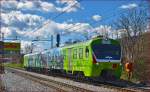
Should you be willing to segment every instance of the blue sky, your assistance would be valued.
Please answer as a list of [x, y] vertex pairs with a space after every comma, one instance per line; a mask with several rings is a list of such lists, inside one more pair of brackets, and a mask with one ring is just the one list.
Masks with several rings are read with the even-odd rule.
[[[121, 7], [123, 5], [135, 4], [139, 5], [141, 2], [141, 0], [115, 0], [117, 1], [111, 0], [81, 0], [80, 5], [81, 3], [81, 7], [84, 9], [80, 9], [76, 12], [68, 13], [62, 15], [55, 20], [55, 21], [59, 22], [63, 22], [69, 19], [72, 19], [77, 22], [83, 22], [81, 21], [85, 22], [92, 21], [92, 16], [97, 14], [103, 17], [103, 18], [107, 18], [116, 13], [117, 14], [119, 15], [121, 11], [124, 11], [125, 9], [118, 8]], [[44, 15], [46, 14], [42, 14], [40, 15], [47, 18], [45, 19], [49, 19], [49, 18], [57, 15], [58, 13], [55, 15], [56, 14], [52, 15], [48, 14]], [[52, 0], [48, 1], [51, 2], [51, 1]], [[102, 24], [104, 22], [103, 20]]]
[[[28, 0], [16, 0], [18, 1], [13, 0], [9, 0], [7, 1], [1, 1], [1, 17], [0, 21], [1, 27], [1, 31], [5, 33], [5, 38], [12, 38], [16, 36], [18, 36], [22, 43], [23, 43], [22, 47], [23, 47], [27, 44], [31, 44], [31, 40], [38, 38], [41, 39], [50, 39], [50, 35], [54, 35], [58, 33], [66, 33], [65, 36], [61, 36], [62, 38], [62, 43], [63, 43], [68, 40], [77, 40], [84, 39], [85, 35], [89, 34], [89, 36], [99, 34], [101, 33], [101, 30], [105, 28], [111, 34], [114, 30], [112, 26], [113, 21], [117, 20], [117, 19], [121, 13], [125, 13], [131, 9], [137, 9], [141, 7], [140, 4], [143, 3], [145, 4], [149, 2], [141, 0]], [[53, 17], [55, 17], [62, 12], [66, 12], [56, 18]], [[37, 46], [42, 46], [41, 48], [49, 48], [47, 47], [43, 47], [40, 42]], [[71, 6], [75, 4], [75, 8]], [[69, 27], [69, 30], [65, 30], [68, 29]], [[43, 43], [46, 44], [48, 43]]]
[[[122, 9], [118, 7], [121, 7], [123, 5], [135, 4], [139, 5], [140, 4], [142, 0], [80, 0], [82, 1], [78, 0], [76, 1], [80, 1], [81, 8], [79, 9], [75, 12], [66, 13], [55, 19], [53, 19], [57, 22], [66, 22], [68, 20], [72, 20], [74, 22], [92, 22], [93, 20], [92, 21], [92, 16], [97, 14], [98, 15], [102, 16], [103, 19], [108, 18], [110, 19], [106, 19], [108, 22], [105, 24], [110, 24], [108, 23], [111, 22], [109, 20], [116, 18], [112, 15], [114, 14], [119, 15], [121, 11], [128, 10], [126, 9]], [[46, 12], [48, 13], [43, 12], [31, 11], [25, 10], [27, 11], [21, 11], [24, 13], [29, 13], [36, 14], [45, 18], [45, 19], [49, 19], [54, 17], [58, 15], [61, 12], [54, 12], [56, 13], [50, 12]], [[60, 5], [56, 3], [56, 0], [44, 0], [42, 1], [47, 2], [55, 4], [57, 6], [58, 6]], [[103, 21], [98, 23], [96, 24], [102, 24], [106, 22], [107, 21]], [[61, 4], [60, 6], [62, 6]]]

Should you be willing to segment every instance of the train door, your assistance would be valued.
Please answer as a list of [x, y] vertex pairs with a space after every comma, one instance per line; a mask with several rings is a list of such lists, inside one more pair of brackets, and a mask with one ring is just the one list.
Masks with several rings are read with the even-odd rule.
[[68, 50], [68, 70], [72, 70], [72, 49], [70, 47]]

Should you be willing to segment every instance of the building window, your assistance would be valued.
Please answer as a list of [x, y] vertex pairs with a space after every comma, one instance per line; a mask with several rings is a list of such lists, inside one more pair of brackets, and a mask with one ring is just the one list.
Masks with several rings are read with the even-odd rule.
[[79, 51], [79, 59], [82, 59], [83, 57], [83, 48], [80, 48]]
[[77, 59], [77, 49], [74, 49], [73, 55], [73, 59]]

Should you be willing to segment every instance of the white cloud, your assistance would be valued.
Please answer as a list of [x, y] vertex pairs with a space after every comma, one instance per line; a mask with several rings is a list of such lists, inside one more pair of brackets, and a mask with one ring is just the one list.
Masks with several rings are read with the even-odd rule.
[[[30, 36], [31, 37], [35, 36], [33, 37], [38, 37], [47, 38], [51, 36], [49, 35], [54, 35], [58, 33], [63, 34], [68, 34], [72, 32], [74, 33], [78, 32], [79, 33], [83, 33], [85, 30], [90, 28], [90, 24], [86, 23], [58, 23], [51, 20], [48, 21], [42, 24], [48, 24], [46, 25], [40, 29], [36, 31], [32, 31], [27, 33], [26, 35]], [[48, 22], [50, 23], [47, 23]], [[33, 35], [30, 35], [31, 34]]]
[[92, 29], [94, 30], [92, 32], [96, 34], [94, 35], [101, 35], [110, 37], [111, 35], [112, 30], [111, 26], [103, 25], [101, 25]]
[[25, 9], [30, 9], [34, 8], [34, 3], [29, 1], [24, 1], [26, 2], [18, 2], [17, 8], [19, 9], [23, 8], [22, 9], [24, 8]]
[[72, 17], [70, 20], [69, 18], [66, 22], [68, 23], [69, 21], [70, 23], [74, 21], [73, 20]]
[[[71, 39], [72, 41], [79, 40], [85, 40], [85, 35], [89, 35], [89, 37], [93, 36], [94, 35], [100, 34], [102, 29], [104, 28], [110, 31], [112, 27], [106, 26], [105, 27], [101, 25], [101, 26], [94, 28], [88, 23], [79, 23], [81, 22], [75, 23], [66, 23], [68, 22], [60, 23], [56, 22], [52, 20], [51, 20], [44, 22], [42, 22], [46, 20], [42, 17], [35, 15], [28, 14], [24, 14], [18, 11], [13, 11], [9, 13], [2, 13], [2, 18], [1, 18], [3, 26], [2, 29], [5, 34], [5, 37], [11, 37], [18, 36], [22, 39], [28, 40], [30, 41], [23, 41], [22, 44], [23, 45], [22, 48], [27, 44], [27, 45], [31, 43], [30, 40], [34, 39], [37, 37], [39, 37], [41, 39], [50, 39], [50, 36], [59, 33], [64, 35], [61, 35], [62, 40], [61, 41], [62, 44], [67, 41]], [[42, 43], [37, 46], [35, 50], [36, 51], [42, 48], [50, 48], [50, 44]], [[41, 25], [45, 25], [47, 22], [47, 25], [42, 27], [40, 30], [36, 30], [34, 29], [38, 27]], [[54, 41], [54, 45], [55, 43], [57, 41]], [[49, 41], [48, 43], [50, 43]], [[55, 40], [55, 37], [54, 38]]]
[[1, 30], [2, 33], [3, 31], [4, 35], [5, 36], [11, 36], [12, 35], [12, 31], [7, 27], [2, 27]]
[[[29, 10], [33, 11], [48, 12], [65, 12], [63, 11], [68, 12], [75, 12], [79, 7], [80, 9], [80, 3], [78, 1], [74, 0], [61, 0], [59, 1], [60, 3], [58, 4], [62, 5], [60, 4], [65, 4], [65, 6], [63, 7], [58, 7], [52, 3], [50, 2], [46, 2], [38, 0], [36, 1], [37, 0], [33, 1], [17, 1], [13, 0], [15, 1], [11, 0], [13, 1], [9, 0], [11, 1], [1, 1], [1, 11], [8, 12], [14, 10], [25, 10], [29, 11]], [[75, 6], [72, 5], [76, 4], [75, 5]]]
[[[86, 29], [90, 29], [89, 28], [90, 25], [87, 23], [69, 23], [71, 24], [67, 23], [58, 23], [50, 20], [48, 21], [49, 23], [45, 26], [43, 27], [39, 30], [33, 31], [35, 30], [31, 31], [27, 31], [29, 32], [24, 35], [21, 35], [27, 38], [34, 39], [37, 37], [41, 39], [50, 39], [51, 35], [55, 36], [54, 37], [54, 45], [56, 44], [56, 40], [55, 37], [57, 33], [63, 34], [62, 33], [64, 34], [62, 35], [61, 36], [61, 44], [62, 44], [68, 41], [69, 40], [75, 41], [76, 40], [85, 40], [84, 36], [82, 35], [84, 34]], [[36, 44], [36, 48], [35, 51], [39, 50], [41, 48], [50, 48], [50, 42], [45, 43], [40, 44], [34, 43]], [[20, 33], [20, 35], [23, 34], [25, 33]], [[79, 27], [74, 27], [77, 25]], [[79, 30], [74, 30], [77, 29]], [[69, 28], [71, 29], [68, 29]], [[66, 30], [67, 29], [69, 30]]]
[[41, 1], [26, 1], [24, 2], [18, 2], [18, 4], [17, 8], [23, 10], [30, 10], [35, 11], [48, 12], [58, 12], [58, 10], [57, 10], [55, 5], [52, 3], [45, 2]]
[[[35, 39], [37, 37], [39, 37], [41, 39], [50, 39], [51, 35], [54, 35], [54, 44], [56, 43], [55, 38], [56, 34], [59, 33], [63, 33], [63, 35], [61, 35], [61, 44], [63, 44], [67, 41], [70, 40], [74, 41], [78, 40], [76, 41], [81, 41], [85, 40], [85, 35], [90, 35], [87, 37], [92, 37], [94, 35], [104, 34], [108, 32], [111, 32], [111, 27], [109, 26], [104, 25], [106, 26], [104, 26], [102, 25], [95, 28], [91, 27], [90, 24], [86, 23], [58, 23], [54, 21], [50, 20], [49, 20], [47, 25], [43, 27], [39, 30], [28, 30], [31, 29], [27, 27], [26, 30], [28, 31], [23, 31], [16, 28], [8, 27], [10, 28], [2, 28], [2, 30], [7, 30], [5, 31], [4, 31], [7, 36], [12, 36], [17, 35], [22, 38], [26, 40], [28, 40], [30, 41], [21, 41], [22, 45], [22, 49], [23, 47], [24, 49], [25, 45], [31, 45], [31, 41], [30, 40]], [[41, 43], [43, 44], [39, 43], [40, 44], [35, 43], [36, 47], [35, 48], [37, 49], [34, 49], [35, 52], [41, 50], [43, 50], [43, 48], [50, 48], [50, 42], [45, 42], [47, 43]], [[66, 30], [67, 29], [69, 30]]]
[[[87, 23], [65, 23], [67, 22], [62, 23], [58, 23], [52, 20], [50, 20], [50, 23], [46, 26], [39, 30], [35, 30], [35, 28], [39, 28], [38, 27], [43, 25], [45, 20], [44, 17], [38, 16], [39, 15], [30, 14], [30, 10], [36, 12], [36, 11], [45, 12], [62, 12], [69, 8], [70, 9], [65, 12], [73, 12], [77, 11], [78, 8], [80, 8], [80, 5], [78, 1], [74, 0], [70, 1], [70, 0], [67, 2], [67, 1], [59, 3], [62, 7], [57, 6], [52, 3], [48, 2], [38, 1], [26, 1], [20, 0], [22, 1], [17, 1], [13, 0], [15, 1], [1, 1], [1, 19], [0, 17], [1, 29], [4, 34], [5, 34], [5, 38], [12, 38], [16, 36], [18, 36], [21, 40], [22, 48], [26, 47], [24, 46], [26, 45], [30, 45], [31, 43], [31, 41], [29, 41], [38, 37], [42, 39], [50, 39], [50, 35], [52, 34], [61, 33], [67, 33], [71, 32], [75, 30], [77, 32], [70, 33], [70, 35], [66, 34], [66, 35], [62, 37], [64, 39], [63, 43], [64, 42], [69, 39], [77, 39], [79, 40], [82, 34], [81, 33], [89, 27], [87, 26], [91, 26]], [[41, 44], [36, 48], [43, 48], [49, 45]], [[23, 13], [24, 10], [28, 12], [27, 13]], [[76, 6], [71, 6], [75, 4], [76, 2]], [[68, 30], [66, 30], [66, 29], [68, 28], [72, 28]], [[77, 27], [73, 27], [77, 25], [79, 26]], [[73, 36], [70, 36], [71, 35]]]
[[121, 9], [130, 9], [138, 7], [139, 6], [135, 3], [133, 3], [129, 4], [120, 6]]
[[44, 18], [40, 16], [28, 14], [24, 14], [19, 11], [12, 11], [8, 13], [1, 13], [1, 20], [2, 26], [16, 27], [21, 30], [23, 31], [27, 29], [26, 28], [28, 29], [30, 26], [30, 28], [34, 28], [40, 25], [41, 25], [41, 24], [44, 20]]
[[99, 15], [93, 15], [92, 18], [93, 20], [97, 21], [101, 20], [101, 16]]
[[[109, 26], [104, 26], [102, 25], [98, 27], [94, 28], [89, 24], [87, 23], [58, 23], [54, 21], [50, 20], [46, 22], [44, 23], [43, 24], [47, 23], [48, 24], [46, 26], [44, 26], [39, 30], [34, 30], [34, 28], [31, 29], [30, 27], [26, 27], [26, 30], [20, 30], [17, 26], [13, 26], [8, 28], [2, 29], [5, 30], [7, 29], [8, 30], [4, 32], [8, 35], [6, 36], [11, 36], [16, 35], [21, 37], [22, 38], [27, 40], [34, 39], [37, 37], [39, 37], [41, 39], [50, 39], [50, 35], [56, 35], [58, 33], [63, 34], [62, 37], [63, 38], [62, 43], [63, 43], [68, 40], [70, 39], [75, 40], [81, 40], [81, 37], [83, 41], [86, 34], [90, 35], [91, 38], [92, 35], [96, 35], [104, 33], [103, 30], [104, 28], [107, 32], [107, 30], [110, 31], [111, 29], [111, 27]], [[25, 22], [26, 18], [17, 17], [21, 20], [24, 20]], [[11, 18], [7, 18], [7, 19], [12, 20]], [[50, 23], [48, 23], [47, 22], [48, 22]]]
[[57, 8], [58, 11], [62, 12], [66, 11], [67, 12], [73, 12], [77, 11], [78, 8], [81, 8], [80, 3], [76, 0], [57, 0], [56, 3], [61, 4], [66, 4], [65, 7], [62, 8], [58, 7]]
[[41, 6], [42, 10], [47, 12], [50, 11], [54, 11], [52, 12], [57, 11], [56, 7], [51, 3], [44, 2], [40, 4], [42, 5]]
[[8, 9], [6, 10], [12, 9], [16, 9], [16, 7], [18, 3], [18, 2], [14, 0], [9, 0], [11, 1], [1, 1], [0, 3], [1, 5], [1, 9]]
[[[2, 1], [3, 4], [2, 5], [3, 11], [2, 9], [1, 17], [0, 21], [2, 25], [2, 32], [6, 33], [5, 34], [5, 37], [11, 37], [18, 36], [22, 39], [25, 39], [21, 41], [22, 45], [22, 48], [24, 48], [26, 44], [30, 46], [31, 42], [30, 40], [34, 39], [37, 37], [39, 37], [41, 39], [50, 39], [50, 36], [58, 33], [63, 34], [61, 37], [62, 38], [61, 43], [63, 43], [69, 40], [70, 39], [74, 41], [75, 40], [85, 40], [85, 35], [91, 35], [88, 37], [92, 37], [90, 36], [104, 33], [102, 29], [105, 29], [109, 31], [110, 32], [111, 31], [111, 27], [107, 26], [101, 26], [94, 28], [88, 23], [80, 23], [82, 22], [72, 23], [65, 22], [63, 23], [59, 23], [52, 20], [51, 20], [44, 22], [46, 20], [42, 17], [37, 15], [29, 14], [24, 14], [20, 11], [18, 10], [35, 10], [47, 12], [62, 12], [67, 9], [70, 8], [67, 12], [72, 12], [77, 11], [78, 8], [80, 8], [80, 3], [75, 0], [60, 0], [62, 1], [57, 1], [57, 3], [63, 5], [62, 7], [58, 7], [53, 4], [48, 2], [36, 1], [19, 1], [21, 2], [16, 1], [12, 2], [8, 2]], [[50, 48], [50, 45], [45, 45], [44, 43], [42, 44], [36, 44], [38, 49], [42, 50], [42, 48]], [[97, 21], [101, 20], [101, 16], [99, 15], [94, 15], [93, 18], [96, 22]], [[35, 28], [47, 24], [45, 23], [50, 22], [45, 26], [44, 26], [39, 30], [35, 30]], [[76, 3], [76, 6], [74, 7], [71, 6], [75, 4], [73, 3]], [[29, 40], [30, 41], [25, 41], [25, 40]]]

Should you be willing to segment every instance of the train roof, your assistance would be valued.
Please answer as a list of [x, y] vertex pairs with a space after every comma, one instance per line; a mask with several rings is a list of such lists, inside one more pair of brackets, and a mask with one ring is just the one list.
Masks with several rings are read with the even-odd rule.
[[94, 41], [102, 39], [107, 40], [107, 39], [112, 40], [110, 41], [116, 44], [116, 41], [118, 43], [116, 40], [108, 38], [98, 37], [94, 37], [96, 38], [92, 38], [92, 39], [81, 42], [69, 44], [69, 45], [62, 46], [61, 48], [71, 48], [75, 46], [85, 46], [89, 45]]
[[26, 56], [30, 56], [28, 55], [32, 56], [30, 55], [40, 54], [37, 52], [35, 53], [31, 53], [23, 55]]
[[66, 45], [61, 47], [62, 48], [71, 48], [75, 46], [85, 45], [89, 45], [92, 41], [92, 39], [89, 40], [80, 42], [69, 44]]
[[[98, 37], [94, 38], [92, 38], [92, 39], [81, 42], [74, 43], [65, 45], [60, 47], [55, 47], [41, 52], [38, 52], [24, 55], [26, 56], [38, 54], [46, 52], [53, 50], [63, 49], [68, 48], [73, 48], [75, 46], [85, 46], [86, 44], [86, 46], [91, 44], [93, 41], [101, 39], [105, 39], [104, 38]], [[112, 38], [111, 40], [113, 40]], [[107, 39], [108, 39], [108, 38], [107, 37]]]

